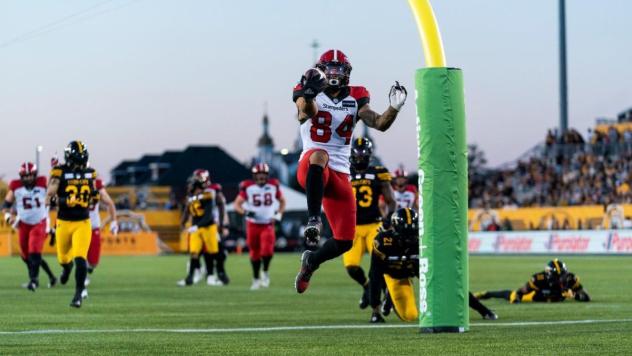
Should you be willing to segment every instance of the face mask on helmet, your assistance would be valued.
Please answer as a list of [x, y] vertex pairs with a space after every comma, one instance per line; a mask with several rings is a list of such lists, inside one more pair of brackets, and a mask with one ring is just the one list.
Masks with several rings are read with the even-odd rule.
[[362, 171], [367, 169], [369, 167], [371, 158], [371, 153], [364, 150], [359, 150], [353, 149], [350, 158], [350, 162], [354, 168], [354, 169]]
[[350, 70], [348, 66], [344, 64], [333, 62], [329, 62], [331, 63], [320, 64], [316, 67], [322, 70], [326, 76], [328, 86], [334, 88], [340, 88], [348, 85], [349, 82]]
[[23, 185], [27, 187], [27, 188], [31, 188], [35, 183], [35, 179], [36, 177], [34, 173], [30, 173], [28, 174], [20, 175], [20, 179]]
[[413, 238], [412, 237], [416, 238], [418, 234], [418, 214], [414, 210], [407, 208], [401, 208], [394, 213], [391, 218], [391, 224], [394, 230], [400, 235]]
[[268, 175], [267, 173], [259, 172], [261, 173], [257, 173], [253, 174], [253, 179], [257, 185], [261, 186], [265, 185], [268, 180]]
[[86, 168], [88, 164], [89, 155], [87, 150], [85, 146], [82, 142], [78, 141], [73, 141], [65, 148], [64, 153], [65, 162], [70, 166], [76, 168]]

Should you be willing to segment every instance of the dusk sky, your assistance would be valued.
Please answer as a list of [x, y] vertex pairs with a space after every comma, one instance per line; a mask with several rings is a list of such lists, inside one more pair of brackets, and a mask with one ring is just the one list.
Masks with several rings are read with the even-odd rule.
[[[388, 89], [396, 79], [412, 91], [414, 70], [424, 65], [417, 29], [406, 1], [304, 1], [102, 0], [18, 1], [0, 0], [0, 117], [2, 121], [0, 176], [15, 177], [20, 161], [33, 159], [36, 144], [44, 146], [42, 172], [47, 172], [49, 157], [75, 138], [87, 142], [93, 164], [109, 181], [109, 170], [120, 161], [193, 144], [218, 144], [243, 163], [255, 154], [265, 103], [271, 120], [271, 133], [278, 149], [292, 146], [297, 134], [296, 109], [291, 100], [291, 88], [313, 61], [311, 42], [316, 38], [321, 44], [321, 52], [331, 47], [343, 50], [353, 64], [351, 83], [369, 88], [372, 108], [380, 113], [388, 107]], [[511, 160], [539, 142], [558, 121], [558, 68], [557, 1], [551, 0], [435, 0], [433, 4], [443, 37], [448, 65], [464, 69], [468, 142], [480, 144], [493, 166]], [[585, 133], [597, 117], [611, 117], [632, 106], [632, 41], [629, 16], [632, 12], [632, 1], [620, 0], [567, 0], [570, 125]], [[415, 109], [412, 94], [393, 127], [387, 133], [374, 133], [379, 154], [392, 170], [401, 163], [410, 170], [416, 166]]]

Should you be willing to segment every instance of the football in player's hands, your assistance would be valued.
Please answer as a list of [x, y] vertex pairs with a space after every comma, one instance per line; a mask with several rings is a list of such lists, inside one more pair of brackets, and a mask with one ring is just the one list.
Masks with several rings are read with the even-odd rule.
[[312, 99], [325, 89], [326, 85], [327, 85], [326, 76], [324, 72], [317, 68], [309, 68], [303, 76], [301, 80], [303, 95], [304, 99]]
[[389, 94], [389, 102], [390, 106], [394, 108], [395, 110], [400, 111], [406, 100], [407, 96], [407, 91], [405, 87], [401, 85], [396, 80], [395, 84], [391, 88]]

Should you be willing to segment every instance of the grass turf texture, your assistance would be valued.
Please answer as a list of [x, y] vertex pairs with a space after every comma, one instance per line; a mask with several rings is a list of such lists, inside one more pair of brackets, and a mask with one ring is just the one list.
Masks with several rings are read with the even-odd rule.
[[[416, 328], [338, 329], [209, 333], [122, 332], [53, 334], [0, 334], [0, 354], [48, 354], [52, 353], [111, 354], [221, 353], [244, 354], [443, 354], [574, 354], [581, 353], [632, 354], [632, 322], [617, 322], [559, 325], [497, 325], [503, 323], [538, 321], [632, 319], [632, 286], [629, 282], [632, 274], [632, 259], [628, 257], [564, 257], [571, 271], [577, 273], [595, 301], [590, 303], [533, 304], [511, 305], [503, 301], [490, 301], [486, 303], [501, 316], [497, 322], [483, 321], [476, 312], [471, 311], [472, 329], [466, 334], [421, 335]], [[67, 330], [106, 329], [194, 329], [334, 325], [366, 325], [371, 311], [357, 308], [360, 289], [346, 274], [339, 259], [328, 263], [315, 274], [312, 284], [305, 295], [296, 295], [292, 283], [300, 261], [298, 254], [279, 254], [273, 259], [270, 289], [250, 291], [251, 274], [247, 256], [230, 256], [226, 267], [232, 280], [228, 287], [209, 287], [204, 284], [180, 289], [174, 283], [184, 275], [185, 256], [145, 257], [105, 257], [92, 278], [90, 297], [79, 311], [68, 307], [72, 294], [72, 287], [41, 288], [34, 294], [19, 287], [26, 279], [26, 269], [18, 258], [0, 258], [0, 331], [59, 329]], [[542, 269], [549, 257], [471, 257], [471, 290], [518, 288], [532, 273]], [[404, 325], [392, 314], [387, 319], [388, 325]], [[53, 266], [53, 256], [46, 256]]]

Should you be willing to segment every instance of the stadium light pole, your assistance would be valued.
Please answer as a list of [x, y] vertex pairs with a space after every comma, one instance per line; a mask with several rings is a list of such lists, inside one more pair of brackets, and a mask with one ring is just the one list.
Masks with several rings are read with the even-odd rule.
[[568, 128], [568, 115], [567, 70], [566, 45], [566, 23], [565, 4], [565, 0], [558, 0], [559, 10], [559, 61], [560, 99], [560, 136], [567, 132]]
[[39, 145], [36, 146], [35, 159], [35, 164], [38, 170], [40, 169], [40, 159], [41, 153], [43, 150], [43, 146]]
[[467, 154], [463, 80], [461, 69], [447, 67], [440, 32], [429, 0], [408, 0], [419, 30], [427, 68], [417, 69], [415, 77], [415, 96], [417, 115], [419, 193], [419, 246], [419, 302], [420, 330], [425, 333], [452, 332], [463, 332], [469, 330], [469, 287], [467, 229]]

